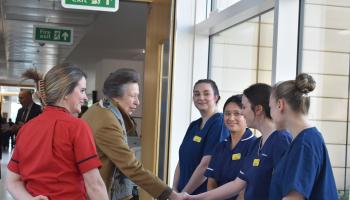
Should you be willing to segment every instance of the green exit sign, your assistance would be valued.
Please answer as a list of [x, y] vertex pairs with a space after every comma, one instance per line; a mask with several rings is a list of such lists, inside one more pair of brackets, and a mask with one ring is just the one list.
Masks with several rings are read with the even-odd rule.
[[35, 41], [40, 42], [56, 43], [68, 45], [72, 45], [73, 41], [73, 29], [71, 28], [54, 27], [50, 27], [34, 26], [34, 32], [33, 30], [34, 39]]
[[118, 10], [119, 6], [119, 0], [61, 0], [61, 3], [64, 8], [65, 8], [88, 10], [107, 11], [111, 12], [115, 12]]

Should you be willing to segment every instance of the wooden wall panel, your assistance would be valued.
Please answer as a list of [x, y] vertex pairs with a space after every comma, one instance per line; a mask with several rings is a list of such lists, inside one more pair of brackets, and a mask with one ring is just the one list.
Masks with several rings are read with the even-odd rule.
[[[144, 74], [144, 86], [143, 109], [142, 138], [142, 161], [145, 167], [157, 175], [158, 151], [159, 126], [161, 86], [161, 43], [170, 39], [171, 21], [171, 0], [153, 0], [150, 5], [150, 9], [147, 24], [146, 47], [146, 52]], [[141, 190], [140, 196], [142, 200], [147, 200], [152, 199], [148, 194]]]

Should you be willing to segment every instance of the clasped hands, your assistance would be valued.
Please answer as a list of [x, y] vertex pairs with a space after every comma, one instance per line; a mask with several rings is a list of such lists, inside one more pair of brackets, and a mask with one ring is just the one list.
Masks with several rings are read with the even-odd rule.
[[183, 192], [180, 193], [173, 191], [172, 195], [169, 198], [169, 200], [196, 200], [193, 198], [194, 196], [187, 194], [189, 193]]

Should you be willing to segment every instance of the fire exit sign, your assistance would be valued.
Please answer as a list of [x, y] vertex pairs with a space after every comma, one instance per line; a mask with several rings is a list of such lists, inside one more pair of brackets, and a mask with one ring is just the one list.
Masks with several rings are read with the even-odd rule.
[[50, 27], [34, 26], [34, 40], [38, 42], [56, 43], [68, 45], [72, 45], [73, 43], [73, 29], [71, 28], [54, 27]]
[[107, 11], [111, 12], [115, 12], [118, 10], [119, 6], [119, 0], [61, 0], [62, 6], [65, 8], [77, 9], [88, 10]]

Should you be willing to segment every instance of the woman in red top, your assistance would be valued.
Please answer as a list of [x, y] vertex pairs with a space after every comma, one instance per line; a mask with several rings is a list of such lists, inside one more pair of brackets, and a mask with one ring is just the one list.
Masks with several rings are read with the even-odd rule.
[[[75, 117], [81, 110], [81, 106], [87, 98], [85, 93], [86, 89], [86, 76], [79, 68], [66, 64], [53, 67], [45, 76], [43, 83], [43, 90], [39, 90], [46, 106], [42, 114], [31, 120], [22, 127], [19, 132], [16, 147], [8, 166], [7, 188], [15, 199], [23, 199], [77, 200], [88, 199], [108, 200], [107, 191], [98, 170], [101, 164], [96, 153], [96, 150], [91, 131], [85, 122]], [[34, 70], [28, 76], [38, 82], [41, 76]]]

